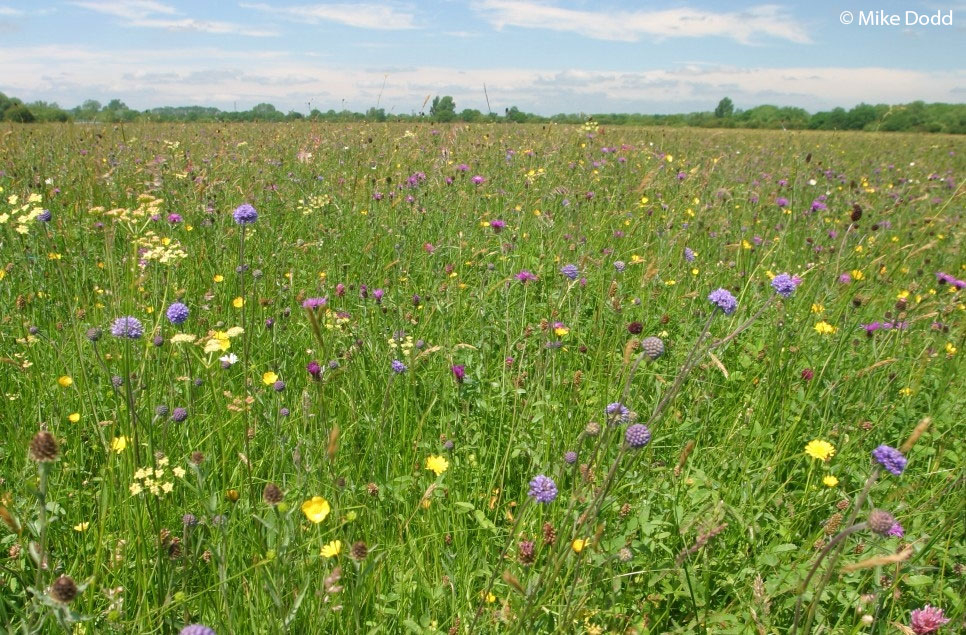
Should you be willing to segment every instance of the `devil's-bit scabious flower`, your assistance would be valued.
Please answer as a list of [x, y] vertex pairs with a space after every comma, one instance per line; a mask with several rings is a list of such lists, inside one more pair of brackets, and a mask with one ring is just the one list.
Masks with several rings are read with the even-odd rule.
[[129, 316], [116, 318], [110, 328], [112, 335], [117, 338], [138, 339], [144, 334], [144, 328], [141, 322], [136, 318]]
[[252, 224], [256, 222], [258, 217], [258, 214], [256, 210], [252, 205], [246, 203], [239, 206], [234, 210], [233, 215], [234, 220], [237, 224], [242, 225]]
[[173, 302], [168, 308], [166, 312], [166, 317], [172, 324], [177, 325], [183, 324], [188, 319], [190, 312], [189, 308], [184, 304], [180, 302]]
[[617, 272], [622, 272], [624, 271], [626, 266], [624, 261], [618, 260], [613, 263], [613, 265]]
[[531, 497], [538, 503], [549, 503], [555, 500], [558, 492], [556, 485], [552, 479], [542, 474], [533, 478], [530, 482], [530, 488], [528, 494]]
[[927, 605], [920, 609], [916, 609], [911, 612], [910, 623], [910, 627], [916, 635], [924, 635], [936, 632], [942, 626], [948, 623], [950, 620], [944, 616], [943, 609]]
[[695, 252], [691, 249], [685, 246], [684, 254], [686, 261], [690, 263], [694, 261], [696, 256]]
[[578, 456], [576, 452], [572, 451], [565, 452], [564, 458], [565, 462], [569, 465], [573, 465], [577, 460]]
[[872, 457], [886, 469], [891, 473], [898, 476], [902, 474], [907, 464], [907, 459], [900, 451], [884, 444], [877, 447], [872, 453]]
[[630, 447], [636, 449], [641, 448], [647, 445], [651, 438], [651, 433], [645, 424], [633, 424], [626, 429], [625, 434], [625, 440]]
[[723, 288], [719, 288], [709, 294], [708, 299], [711, 302], [727, 315], [733, 314], [737, 307], [737, 301], [730, 292]]
[[579, 275], [579, 271], [577, 266], [573, 264], [568, 264], [563, 266], [560, 270], [561, 274], [571, 280], [576, 280]]
[[171, 416], [171, 421], [178, 423], [184, 422], [188, 416], [188, 412], [186, 408], [182, 407], [177, 407], [173, 409]]
[[642, 340], [640, 345], [643, 352], [652, 360], [656, 359], [662, 355], [665, 349], [663, 341], [659, 337], [651, 336]]
[[793, 277], [786, 273], [776, 275], [772, 280], [771, 285], [776, 293], [784, 298], [789, 298], [793, 293], [797, 287], [801, 280], [796, 277]]
[[612, 424], [621, 423], [626, 423], [630, 417], [630, 410], [625, 406], [619, 402], [614, 402], [607, 405], [605, 409], [605, 412], [608, 417], [608, 422]]
[[183, 627], [179, 633], [179, 635], [216, 635], [216, 632], [212, 629], [201, 624], [191, 624]]
[[391, 365], [391, 370], [396, 374], [401, 374], [406, 372], [407, 368], [405, 364], [399, 360], [392, 360]]

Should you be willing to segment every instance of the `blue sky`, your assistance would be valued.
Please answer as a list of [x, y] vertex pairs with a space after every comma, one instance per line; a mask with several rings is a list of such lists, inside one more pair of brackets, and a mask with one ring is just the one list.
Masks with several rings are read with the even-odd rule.
[[[684, 112], [713, 109], [719, 98], [729, 95], [740, 109], [765, 103], [800, 106], [812, 111], [862, 102], [966, 101], [966, 3], [876, 1], [792, 3], [758, 2], [631, 2], [567, 0], [429, 0], [422, 2], [351, 2], [131, 0], [0, 0], [0, 91], [30, 101], [41, 99], [71, 107], [90, 97], [104, 102], [118, 97], [133, 108], [194, 104], [243, 109], [268, 101], [283, 110], [365, 109], [377, 105], [397, 114], [419, 111], [427, 96], [451, 94], [461, 108], [487, 110], [484, 83], [494, 112], [514, 105], [531, 112]], [[952, 15], [953, 25], [906, 25], [906, 10], [923, 15]], [[860, 25], [860, 11], [900, 15], [898, 26]], [[842, 25], [841, 12], [852, 11], [854, 22]]]

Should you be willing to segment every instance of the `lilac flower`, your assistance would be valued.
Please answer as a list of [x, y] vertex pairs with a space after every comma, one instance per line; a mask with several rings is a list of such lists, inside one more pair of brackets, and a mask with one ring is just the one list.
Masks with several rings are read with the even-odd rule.
[[504, 220], [499, 219], [495, 219], [489, 222], [489, 226], [493, 229], [494, 233], [499, 233], [507, 226]]
[[542, 474], [534, 477], [530, 482], [530, 488], [528, 494], [531, 497], [538, 503], [549, 503], [555, 500], [558, 493], [556, 485], [552, 479]]
[[314, 297], [312, 298], [308, 298], [303, 301], [302, 306], [304, 308], [311, 311], [315, 311], [315, 310], [325, 306], [327, 303], [327, 297]]
[[466, 373], [464, 365], [451, 365], [451, 371], [456, 381], [460, 384], [464, 383]]
[[778, 197], [775, 202], [778, 207], [783, 208], [788, 207], [789, 203], [788, 199], [784, 197]]
[[404, 363], [399, 360], [394, 359], [391, 363], [391, 370], [397, 374], [401, 374], [407, 371], [407, 368]]
[[950, 620], [944, 616], [943, 609], [927, 605], [920, 609], [916, 609], [911, 612], [910, 623], [910, 627], [916, 635], [924, 635], [936, 632], [942, 626], [948, 623]]
[[577, 266], [573, 264], [568, 264], [563, 266], [560, 270], [561, 274], [571, 280], [576, 280], [579, 275], [579, 271]]
[[166, 315], [167, 319], [174, 325], [179, 325], [183, 323], [188, 319], [190, 312], [189, 308], [184, 304], [180, 302], [174, 302], [167, 308]]
[[480, 175], [476, 175], [471, 178], [471, 181], [476, 185], [480, 185], [484, 183], [486, 179], [482, 176]]
[[528, 282], [538, 280], [537, 276], [528, 270], [522, 270], [515, 276], [517, 280], [525, 284]]
[[626, 429], [625, 434], [625, 442], [632, 448], [638, 449], [643, 447], [648, 444], [651, 438], [651, 431], [643, 424], [633, 424]]
[[630, 410], [625, 406], [619, 402], [614, 402], [607, 405], [604, 412], [608, 415], [608, 419], [611, 424], [619, 423], [626, 423], [630, 417]]
[[719, 288], [708, 295], [708, 300], [714, 304], [727, 315], [733, 314], [737, 307], [737, 301], [730, 292], [723, 288]]
[[876, 448], [872, 453], [873, 458], [892, 474], [897, 476], [902, 474], [907, 464], [907, 459], [900, 451], [887, 445], [883, 444]]
[[776, 293], [784, 298], [789, 298], [793, 293], [801, 281], [800, 278], [793, 277], [786, 273], [776, 275], [772, 280], [771, 285]]
[[696, 255], [694, 251], [688, 247], [685, 247], [684, 254], [686, 261], [690, 263], [694, 261]]
[[52, 215], [49, 209], [45, 209], [40, 212], [36, 218], [37, 222], [47, 223], [52, 219]]
[[112, 334], [115, 338], [138, 339], [144, 334], [144, 328], [141, 322], [132, 316], [118, 317], [112, 324], [110, 328]]
[[235, 222], [240, 225], [254, 224], [259, 216], [256, 210], [252, 205], [246, 203], [237, 207], [233, 213], [233, 217]]
[[617, 272], [622, 272], [624, 271], [626, 266], [624, 262], [625, 261], [618, 260], [613, 263], [613, 264]]
[[900, 523], [897, 520], [888, 531], [886, 535], [893, 537], [898, 537], [900, 538], [904, 536], [904, 529]]

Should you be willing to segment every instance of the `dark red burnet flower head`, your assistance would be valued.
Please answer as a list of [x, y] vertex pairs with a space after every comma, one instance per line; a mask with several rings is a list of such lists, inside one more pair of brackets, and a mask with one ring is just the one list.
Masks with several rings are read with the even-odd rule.
[[806, 368], [802, 370], [801, 375], [802, 380], [807, 381], [813, 380], [814, 375], [814, 371], [810, 368]]

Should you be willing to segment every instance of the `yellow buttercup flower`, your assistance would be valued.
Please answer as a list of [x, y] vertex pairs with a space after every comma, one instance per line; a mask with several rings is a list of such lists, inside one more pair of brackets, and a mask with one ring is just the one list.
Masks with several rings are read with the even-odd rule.
[[214, 283], [220, 283], [224, 281], [224, 276], [220, 274], [216, 274], [213, 278]]
[[326, 558], [331, 558], [339, 555], [341, 551], [342, 543], [338, 540], [333, 540], [327, 544], [322, 547], [320, 555]]
[[831, 475], [827, 475], [822, 479], [823, 484], [830, 488], [834, 487], [838, 485], [839, 481], [835, 476]]
[[111, 448], [114, 452], [119, 454], [125, 450], [127, 446], [127, 436], [120, 436], [112, 439], [111, 444]]
[[85, 521], [73, 526], [73, 529], [78, 532], [82, 532], [86, 530], [89, 526], [89, 521]]
[[573, 541], [571, 546], [573, 551], [576, 553], [580, 553], [587, 545], [589, 541], [585, 539], [578, 538]]
[[68, 420], [72, 423], [78, 423], [81, 417], [79, 413], [75, 412], [68, 415]]
[[836, 450], [832, 444], [826, 441], [817, 439], [809, 442], [805, 448], [805, 453], [813, 458], [825, 461], [829, 460], [834, 455]]
[[825, 335], [837, 333], [837, 327], [834, 326], [823, 320], [815, 324], [814, 328], [817, 333]]
[[60, 386], [64, 388], [69, 388], [73, 383], [73, 379], [69, 376], [65, 375], [60, 377], [59, 377], [57, 381]]
[[301, 504], [301, 509], [309, 521], [316, 524], [320, 523], [327, 517], [331, 510], [331, 508], [327, 500], [320, 496], [315, 496]]
[[432, 455], [426, 458], [425, 469], [432, 471], [438, 476], [445, 472], [449, 468], [449, 463], [444, 457]]
[[278, 376], [275, 372], [269, 371], [263, 374], [262, 378], [263, 384], [267, 385], [271, 385], [278, 381]]
[[236, 297], [232, 302], [233, 307], [239, 309], [243, 307], [244, 305], [244, 298], [240, 297]]

